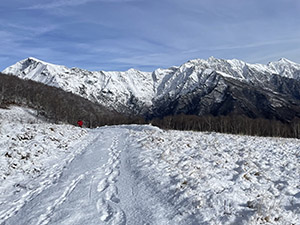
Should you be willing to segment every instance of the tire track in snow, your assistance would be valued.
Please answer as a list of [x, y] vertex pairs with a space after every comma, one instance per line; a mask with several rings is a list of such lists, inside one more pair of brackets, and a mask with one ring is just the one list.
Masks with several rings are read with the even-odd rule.
[[96, 205], [101, 221], [113, 225], [126, 225], [126, 216], [124, 212], [121, 208], [119, 204], [120, 200], [118, 194], [118, 189], [116, 183], [120, 174], [120, 166], [121, 162], [120, 158], [121, 150], [118, 149], [118, 138], [119, 137], [115, 136], [109, 149], [109, 157], [108, 162], [101, 168], [105, 169], [105, 177], [99, 181], [97, 189], [100, 195]]

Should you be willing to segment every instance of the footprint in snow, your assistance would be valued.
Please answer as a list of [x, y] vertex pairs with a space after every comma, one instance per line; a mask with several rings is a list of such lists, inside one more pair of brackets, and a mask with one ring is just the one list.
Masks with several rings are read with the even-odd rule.
[[108, 177], [108, 181], [111, 183], [115, 183], [120, 173], [120, 171], [118, 170], [116, 170], [112, 172]]
[[126, 225], [126, 216], [125, 214], [118, 204], [121, 201], [118, 197], [118, 188], [114, 185], [117, 179], [120, 174], [119, 168], [121, 163], [120, 158], [121, 151], [117, 149], [118, 141], [116, 137], [115, 137], [109, 150], [109, 158], [107, 163], [104, 168], [104, 172], [105, 178], [102, 179], [98, 184], [97, 190], [100, 194], [99, 199], [97, 202], [97, 209], [100, 216], [101, 221], [105, 222], [109, 222], [109, 224], [116, 225]]
[[118, 192], [118, 188], [114, 185], [110, 185], [107, 189], [105, 195], [105, 199], [108, 200], [113, 201], [111, 202], [119, 203], [120, 201], [118, 197], [117, 198]]
[[110, 167], [109, 167], [105, 169], [105, 174], [106, 176], [110, 175], [113, 171]]
[[100, 215], [100, 220], [103, 221], [107, 222], [108, 221], [112, 218], [113, 214], [113, 209], [106, 201], [105, 202], [102, 198], [97, 201], [97, 208], [98, 212]]
[[98, 185], [97, 190], [98, 192], [102, 192], [107, 188], [109, 184], [107, 178], [105, 178], [101, 180]]

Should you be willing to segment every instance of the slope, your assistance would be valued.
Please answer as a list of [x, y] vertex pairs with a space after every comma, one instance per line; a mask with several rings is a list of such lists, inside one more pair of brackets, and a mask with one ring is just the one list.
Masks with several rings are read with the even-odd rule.
[[[49, 186], [53, 180], [57, 178], [63, 169], [76, 155], [82, 151], [93, 136], [86, 136], [87, 131], [70, 125], [62, 125], [52, 124], [46, 121], [42, 116], [36, 117], [36, 111], [28, 108], [12, 107], [9, 109], [0, 109], [0, 203], [0, 224], [11, 216], [30, 200], [33, 195], [37, 195]], [[76, 146], [76, 150], [72, 148]]]
[[64, 66], [56, 65], [44, 62], [40, 60], [31, 57], [18, 62], [14, 65], [9, 67], [2, 72], [6, 74], [12, 74], [24, 79], [28, 79], [43, 83], [51, 86], [58, 87], [68, 92], [72, 92], [97, 103], [99, 103], [113, 110], [116, 110], [120, 112], [129, 112], [129, 109], [134, 107], [134, 111], [138, 113], [143, 109], [143, 105], [149, 106], [153, 93], [151, 75], [151, 73], [136, 71], [138, 70], [131, 69], [125, 72], [119, 72], [115, 71], [108, 72], [102, 71], [92, 72], [77, 68], [68, 68]]
[[48, 85], [55, 86], [83, 97], [125, 114], [138, 114], [150, 119], [172, 115], [185, 114], [202, 116], [207, 115], [244, 115], [251, 118], [263, 118], [279, 120], [289, 122], [294, 118], [299, 117], [300, 89], [300, 65], [285, 59], [265, 65], [259, 64], [250, 64], [236, 59], [230, 60], [218, 59], [211, 57], [207, 60], [199, 59], [191, 60], [178, 67], [173, 67], [166, 69], [158, 69], [150, 73], [131, 69], [125, 72], [110, 72], [100, 71], [92, 72], [76, 68], [71, 68], [50, 64], [34, 58], [25, 59], [7, 68], [2, 72], [17, 76], [23, 79], [29, 79], [44, 83]]
[[75, 125], [78, 120], [83, 120], [86, 127], [93, 127], [111, 124], [125, 124], [134, 121], [137, 123], [142, 120], [136, 117], [131, 117], [122, 115], [114, 111], [109, 110], [100, 104], [94, 103], [84, 98], [74, 94], [66, 92], [59, 88], [53, 87], [30, 80], [24, 80], [14, 76], [5, 75], [0, 73], [0, 107], [6, 107], [12, 104], [20, 105], [32, 108], [37, 110], [37, 115], [42, 115], [54, 122], [66, 122]]
[[[2, 201], [0, 222], [5, 225], [32, 224], [141, 224], [250, 224], [296, 224], [299, 219], [300, 192], [299, 183], [299, 139], [264, 138], [206, 133], [171, 131], [164, 131], [151, 126], [125, 126], [104, 127], [85, 131], [89, 133], [66, 148], [64, 157], [72, 160], [63, 160], [62, 165], [55, 154], [43, 155], [39, 160], [46, 158], [50, 162], [40, 175], [31, 179], [27, 177], [18, 180], [19, 185], [2, 186], [1, 197]], [[60, 125], [60, 132], [70, 131], [69, 126]], [[43, 123], [35, 129], [43, 131]], [[52, 152], [58, 151], [57, 147], [53, 147]], [[80, 133], [79, 128], [72, 131]], [[15, 195], [4, 195], [10, 192]], [[73, 157], [67, 157], [69, 152]]]

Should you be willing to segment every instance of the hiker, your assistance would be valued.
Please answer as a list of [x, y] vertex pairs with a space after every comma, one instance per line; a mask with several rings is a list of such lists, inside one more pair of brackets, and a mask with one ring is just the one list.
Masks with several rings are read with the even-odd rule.
[[82, 127], [83, 123], [83, 121], [82, 120], [78, 120], [77, 125], [78, 123], [78, 126]]

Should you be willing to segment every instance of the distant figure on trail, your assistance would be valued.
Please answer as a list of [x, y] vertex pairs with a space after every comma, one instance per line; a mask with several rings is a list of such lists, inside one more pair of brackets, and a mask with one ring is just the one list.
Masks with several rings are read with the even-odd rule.
[[77, 125], [78, 123], [78, 126], [82, 127], [83, 123], [83, 121], [82, 120], [78, 120]]

